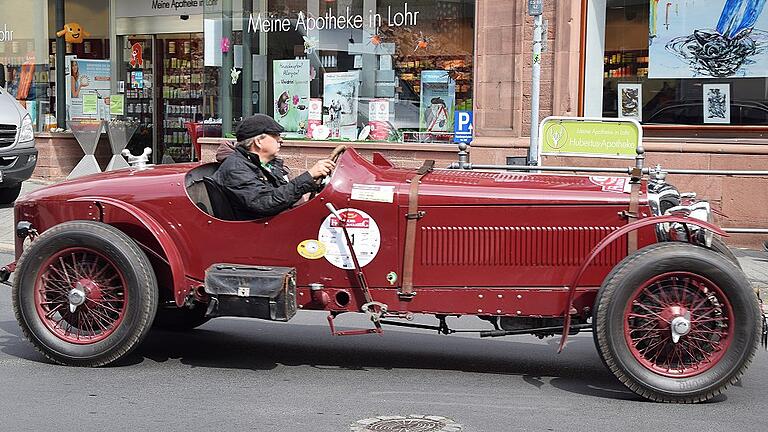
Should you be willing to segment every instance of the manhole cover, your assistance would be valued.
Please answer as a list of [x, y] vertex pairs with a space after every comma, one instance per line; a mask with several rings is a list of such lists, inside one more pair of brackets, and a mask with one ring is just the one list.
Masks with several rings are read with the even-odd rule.
[[382, 416], [360, 420], [351, 425], [351, 432], [459, 432], [463, 429], [461, 425], [448, 418], [437, 416], [408, 415], [410, 416]]

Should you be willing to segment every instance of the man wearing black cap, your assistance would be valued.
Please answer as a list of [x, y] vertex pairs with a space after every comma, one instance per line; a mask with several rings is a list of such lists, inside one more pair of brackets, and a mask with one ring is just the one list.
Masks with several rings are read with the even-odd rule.
[[256, 114], [241, 121], [235, 131], [238, 142], [233, 153], [227, 157], [213, 176], [214, 181], [227, 190], [237, 220], [249, 220], [273, 216], [289, 208], [301, 199], [303, 195], [316, 190], [317, 186], [316, 180], [330, 174], [335, 164], [329, 159], [320, 160], [306, 172], [289, 180], [281, 159], [276, 158], [282, 142], [280, 135], [285, 129], [272, 118], [263, 114]]

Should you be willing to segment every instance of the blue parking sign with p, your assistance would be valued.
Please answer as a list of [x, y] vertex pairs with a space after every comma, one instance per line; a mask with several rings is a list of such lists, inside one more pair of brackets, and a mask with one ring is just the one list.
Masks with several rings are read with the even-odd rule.
[[455, 111], [454, 126], [454, 143], [471, 143], [473, 138], [473, 111]]

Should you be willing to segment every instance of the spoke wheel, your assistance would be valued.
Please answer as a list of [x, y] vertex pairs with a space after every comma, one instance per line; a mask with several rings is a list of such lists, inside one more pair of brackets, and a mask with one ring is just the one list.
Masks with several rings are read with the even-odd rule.
[[651, 371], [667, 377], [690, 377], [705, 372], [718, 363], [728, 348], [733, 337], [733, 329], [736, 324], [731, 305], [721, 289], [708, 279], [691, 273], [673, 272], [660, 275], [650, 280], [635, 291], [625, 310], [624, 333], [627, 344], [636, 360]]
[[51, 332], [64, 341], [76, 344], [88, 344], [103, 340], [113, 333], [123, 320], [128, 299], [125, 276], [109, 258], [94, 250], [83, 248], [64, 249], [51, 257], [42, 265], [42, 271], [38, 276], [34, 294], [38, 317]]
[[123, 358], [138, 346], [147, 334], [156, 313], [158, 300], [157, 281], [147, 256], [129, 236], [110, 225], [91, 221], [71, 221], [47, 229], [25, 248], [17, 264], [12, 295], [15, 315], [26, 338], [45, 356], [56, 363], [75, 366], [104, 366]]
[[605, 279], [597, 295], [593, 315], [594, 338], [599, 355], [609, 370], [629, 389], [642, 397], [658, 402], [693, 403], [709, 400], [721, 393], [741, 377], [754, 357], [761, 335], [761, 318], [758, 300], [743, 272], [722, 254], [700, 246], [678, 242], [652, 244], [623, 259]]

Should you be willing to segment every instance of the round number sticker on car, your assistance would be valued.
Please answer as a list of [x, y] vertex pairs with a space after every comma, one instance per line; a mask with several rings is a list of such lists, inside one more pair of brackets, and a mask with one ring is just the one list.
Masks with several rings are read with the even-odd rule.
[[[376, 256], [379, 250], [381, 242], [380, 232], [377, 224], [373, 218], [361, 210], [349, 208], [337, 211], [345, 223], [360, 266], [363, 267], [370, 263]], [[341, 225], [341, 221], [333, 215], [329, 215], [323, 222], [319, 231], [318, 240], [326, 246], [325, 258], [333, 265], [342, 269], [353, 269], [354, 265], [349, 250]]]
[[297, 252], [303, 257], [307, 259], [319, 259], [323, 257], [326, 253], [326, 249], [325, 245], [321, 242], [313, 239], [309, 239], [301, 242], [297, 247]]

